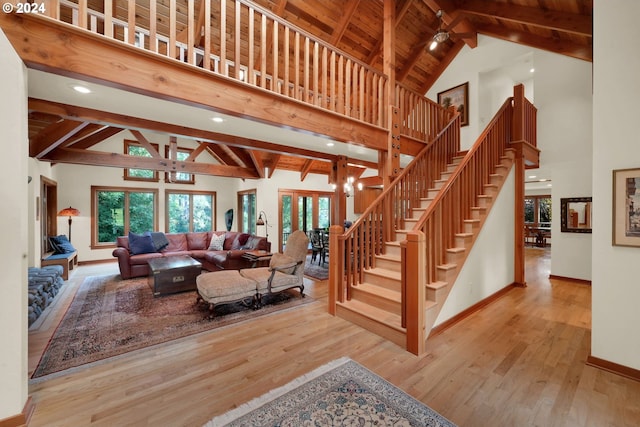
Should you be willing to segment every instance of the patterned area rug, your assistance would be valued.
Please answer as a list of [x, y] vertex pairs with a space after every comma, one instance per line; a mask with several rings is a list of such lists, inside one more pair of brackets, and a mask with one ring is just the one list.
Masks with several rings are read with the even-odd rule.
[[304, 274], [306, 276], [320, 280], [327, 280], [329, 271], [328, 270], [328, 263], [326, 263], [318, 265], [318, 259], [320, 256], [318, 254], [314, 263], [311, 262], [311, 255], [308, 255], [306, 259]]
[[233, 426], [292, 426], [384, 426], [404, 427], [408, 426], [433, 427], [456, 427], [453, 423], [404, 392], [347, 357], [334, 361], [307, 374], [278, 389], [272, 391], [208, 422], [204, 427]]
[[313, 298], [306, 296], [302, 298], [296, 289], [271, 297], [270, 303], [257, 311], [238, 304], [216, 306], [216, 318], [208, 320], [208, 307], [205, 303], [196, 304], [196, 292], [192, 291], [154, 298], [146, 277], [127, 280], [121, 280], [119, 275], [88, 277], [79, 288], [68, 310], [54, 333], [31, 378], [42, 377], [146, 347], [201, 332], [251, 319], [274, 312], [313, 302]]

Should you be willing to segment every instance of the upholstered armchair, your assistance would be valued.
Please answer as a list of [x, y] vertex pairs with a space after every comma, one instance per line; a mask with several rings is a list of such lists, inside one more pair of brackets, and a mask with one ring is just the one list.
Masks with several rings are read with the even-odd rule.
[[256, 285], [259, 304], [263, 295], [281, 292], [288, 289], [299, 288], [302, 297], [304, 297], [304, 267], [308, 249], [309, 239], [303, 231], [297, 230], [290, 235], [286, 243], [285, 249], [283, 253], [275, 253], [271, 258], [269, 267], [265, 267], [246, 269], [240, 270], [240, 275], [256, 282]]

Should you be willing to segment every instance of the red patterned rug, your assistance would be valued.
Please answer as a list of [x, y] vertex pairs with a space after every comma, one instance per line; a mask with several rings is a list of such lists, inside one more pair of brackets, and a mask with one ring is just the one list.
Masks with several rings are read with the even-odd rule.
[[121, 280], [119, 275], [88, 277], [79, 288], [68, 310], [54, 333], [31, 378], [42, 377], [160, 343], [254, 318], [278, 311], [313, 302], [309, 295], [302, 298], [296, 289], [272, 297], [270, 303], [257, 311], [238, 304], [230, 304], [216, 307], [217, 316], [209, 321], [207, 305], [203, 303], [196, 304], [196, 291], [186, 292], [154, 298], [145, 278]]

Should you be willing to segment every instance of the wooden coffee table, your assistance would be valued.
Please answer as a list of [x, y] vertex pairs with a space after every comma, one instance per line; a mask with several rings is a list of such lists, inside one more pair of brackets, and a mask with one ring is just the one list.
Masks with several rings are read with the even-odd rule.
[[155, 258], [148, 261], [150, 272], [148, 280], [149, 285], [153, 291], [153, 295], [157, 296], [186, 291], [196, 290], [196, 277], [201, 273], [202, 267], [201, 263], [186, 255], [174, 256]]

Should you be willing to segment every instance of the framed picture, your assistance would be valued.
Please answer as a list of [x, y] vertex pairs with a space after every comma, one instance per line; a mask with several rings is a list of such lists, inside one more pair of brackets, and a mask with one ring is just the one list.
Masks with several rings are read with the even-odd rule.
[[640, 247], [640, 168], [634, 169], [613, 170], [613, 245], [618, 246], [625, 246]]
[[447, 108], [452, 105], [456, 106], [456, 111], [461, 112], [461, 126], [467, 126], [469, 123], [468, 98], [468, 82], [462, 84], [439, 93], [437, 101], [439, 105], [441, 105]]

